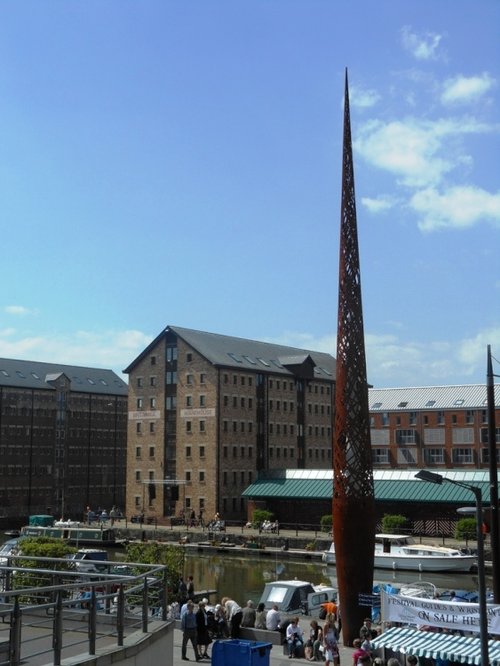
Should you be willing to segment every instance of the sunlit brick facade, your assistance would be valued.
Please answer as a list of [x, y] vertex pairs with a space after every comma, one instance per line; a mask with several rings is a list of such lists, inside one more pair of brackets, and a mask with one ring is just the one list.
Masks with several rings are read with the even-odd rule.
[[290, 468], [331, 468], [335, 362], [331, 355], [176, 327], [167, 327], [126, 370], [129, 375], [129, 410], [127, 476], [127, 515], [144, 513], [144, 517], [163, 521], [169, 517], [202, 512], [205, 520], [210, 520], [217, 511], [227, 519], [245, 519], [247, 509], [241, 494], [260, 472], [271, 469]]
[[[435, 467], [445, 469], [484, 469], [489, 467], [488, 421], [488, 411], [486, 385], [453, 385], [447, 386], [383, 389], [370, 389], [369, 394], [369, 404], [371, 423], [371, 440], [373, 464], [375, 469]], [[496, 427], [497, 463], [500, 462], [498, 447], [500, 443], [500, 428]], [[495, 404], [500, 405], [500, 385], [496, 385]], [[497, 407], [495, 422], [500, 427], [500, 410]]]

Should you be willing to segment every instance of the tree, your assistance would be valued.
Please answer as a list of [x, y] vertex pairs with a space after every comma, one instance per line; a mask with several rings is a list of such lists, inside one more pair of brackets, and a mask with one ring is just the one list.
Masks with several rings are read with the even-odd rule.
[[477, 537], [477, 526], [476, 519], [471, 517], [463, 518], [457, 521], [455, 532], [455, 539], [465, 541], [476, 539]]

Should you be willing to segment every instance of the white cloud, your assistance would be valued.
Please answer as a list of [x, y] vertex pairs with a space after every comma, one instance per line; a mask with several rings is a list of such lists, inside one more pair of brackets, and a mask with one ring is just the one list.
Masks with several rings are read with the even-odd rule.
[[419, 35], [411, 30], [411, 26], [404, 26], [401, 31], [402, 46], [418, 60], [436, 60], [438, 56], [438, 48], [443, 36], [438, 34], [429, 32]]
[[482, 222], [490, 222], [500, 226], [500, 193], [492, 194], [476, 187], [468, 186], [459, 186], [447, 189], [443, 194], [432, 188], [425, 189], [414, 194], [409, 201], [412, 209], [421, 216], [418, 226], [422, 231], [433, 231], [446, 228], [467, 228]]
[[[395, 387], [481, 383], [485, 381], [486, 365], [486, 346], [491, 343], [493, 355], [500, 356], [500, 326], [478, 332], [476, 336], [454, 342], [437, 339], [423, 342], [404, 338], [404, 333], [400, 330], [396, 333], [365, 333], [365, 344], [368, 381], [376, 387]], [[336, 335], [326, 334], [317, 338], [310, 333], [287, 331], [277, 338], [273, 338], [270, 342], [329, 353], [336, 357]], [[390, 327], [395, 328], [393, 321]], [[500, 374], [500, 366], [496, 372]]]
[[[459, 360], [464, 366], [469, 368], [471, 374], [477, 366], [483, 368], [484, 372], [484, 376], [486, 376], [487, 362], [487, 345], [490, 343], [493, 357], [500, 358], [500, 326], [478, 332], [474, 337], [465, 339], [461, 341], [458, 347], [457, 354]], [[500, 362], [493, 369], [494, 374], [500, 374]]]
[[376, 214], [384, 212], [393, 208], [397, 203], [395, 199], [391, 197], [381, 195], [375, 198], [363, 197], [362, 196], [361, 201], [362, 205], [370, 212]]
[[453, 163], [439, 156], [443, 131], [434, 123], [421, 122], [411, 119], [404, 121], [394, 121], [387, 123], [372, 121], [364, 125], [360, 130], [358, 137], [354, 143], [355, 148], [365, 160], [374, 165], [392, 173], [401, 179], [405, 185], [414, 186], [423, 186], [430, 183], [439, 182], [444, 174], [453, 168]]
[[492, 132], [494, 128], [470, 118], [452, 119], [440, 119], [433, 121], [422, 121], [412, 118], [384, 123], [375, 119], [362, 125], [353, 144], [359, 155], [369, 163], [395, 175], [402, 184], [411, 187], [435, 186], [443, 179], [444, 175], [450, 172], [458, 166], [471, 163], [471, 157], [460, 151], [460, 145], [456, 145], [456, 138], [461, 139], [464, 135]]
[[34, 315], [38, 314], [38, 310], [34, 309], [26, 308], [25, 306], [17, 305], [9, 305], [4, 307], [4, 312], [7, 314], [19, 316]]
[[492, 88], [495, 83], [494, 79], [487, 73], [483, 73], [481, 76], [465, 77], [460, 75], [444, 82], [443, 91], [441, 97], [441, 102], [446, 105], [451, 104], [467, 103], [476, 100]]
[[349, 95], [350, 107], [359, 108], [363, 109], [372, 107], [377, 104], [380, 99], [380, 95], [376, 91], [362, 88], [354, 85], [350, 87]]
[[376, 387], [423, 386], [477, 383], [484, 383], [486, 373], [486, 344], [492, 344], [492, 350], [500, 348], [500, 327], [477, 333], [475, 338], [460, 340], [455, 343], [437, 340], [426, 343], [403, 339], [394, 335], [375, 335], [371, 334], [366, 336], [366, 350], [368, 373], [368, 380]]
[[78, 331], [73, 335], [53, 335], [41, 336], [19, 335], [15, 337], [17, 332], [11, 329], [0, 331], [0, 357], [49, 362], [56, 362], [64, 364], [108, 368], [112, 369], [119, 375], [151, 341], [153, 337], [136, 330], [124, 331], [104, 331], [100, 332]]

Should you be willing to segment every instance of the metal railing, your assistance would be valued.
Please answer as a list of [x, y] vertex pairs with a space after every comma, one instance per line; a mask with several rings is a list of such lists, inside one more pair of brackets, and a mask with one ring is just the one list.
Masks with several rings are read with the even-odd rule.
[[56, 666], [60, 666], [63, 655], [70, 656], [84, 652], [95, 656], [97, 644], [123, 646], [125, 636], [139, 630], [146, 633], [152, 620], [170, 620], [167, 602], [167, 586], [166, 567], [162, 565], [125, 564], [116, 562], [98, 562], [100, 572], [83, 572], [68, 567], [68, 560], [56, 558], [24, 557], [10, 557], [7, 565], [0, 565], [0, 665], [17, 666], [44, 655]]

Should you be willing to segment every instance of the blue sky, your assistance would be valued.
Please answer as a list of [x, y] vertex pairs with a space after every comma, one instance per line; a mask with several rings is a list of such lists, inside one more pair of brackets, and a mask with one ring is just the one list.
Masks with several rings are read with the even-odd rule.
[[2, 233], [0, 312], [0, 357], [111, 367], [119, 373], [168, 324], [335, 353], [344, 75], [348, 66], [368, 376], [375, 387], [485, 382], [487, 344], [500, 360], [499, 38], [500, 4], [497, 0], [394, 0], [335, 2], [331, 0], [189, 0], [19, 1], [0, 4], [0, 210]]

